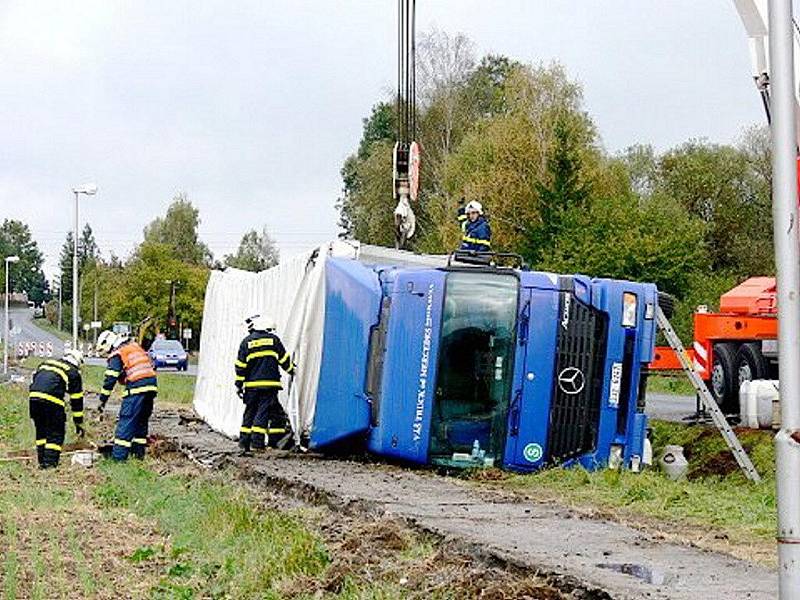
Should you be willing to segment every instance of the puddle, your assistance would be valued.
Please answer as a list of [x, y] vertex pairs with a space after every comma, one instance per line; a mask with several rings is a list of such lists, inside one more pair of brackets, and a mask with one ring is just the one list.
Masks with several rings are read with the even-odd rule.
[[644, 565], [633, 563], [601, 563], [596, 565], [597, 567], [611, 570], [638, 578], [650, 584], [657, 585], [662, 585], [668, 581], [668, 577], [666, 573], [658, 569], [651, 568]]

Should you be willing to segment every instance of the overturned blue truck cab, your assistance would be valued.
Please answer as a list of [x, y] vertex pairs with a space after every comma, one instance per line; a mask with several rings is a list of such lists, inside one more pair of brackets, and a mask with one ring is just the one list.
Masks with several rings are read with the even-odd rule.
[[502, 267], [450, 265], [439, 267], [384, 265], [332, 257], [325, 268], [325, 320], [319, 384], [310, 446], [320, 450], [345, 445], [404, 462], [452, 467], [493, 466], [516, 471], [531, 471], [547, 466], [579, 464], [590, 470], [608, 465], [639, 470], [645, 455], [647, 419], [644, 413], [644, 368], [652, 359], [656, 332], [655, 317], [658, 292], [653, 284], [562, 275]]

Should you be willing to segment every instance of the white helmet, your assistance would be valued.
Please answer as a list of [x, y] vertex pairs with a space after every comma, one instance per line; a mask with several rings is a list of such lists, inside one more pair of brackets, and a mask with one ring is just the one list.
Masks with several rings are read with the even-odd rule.
[[275, 319], [268, 315], [258, 315], [258, 314], [247, 318], [245, 321], [248, 332], [259, 331], [270, 331], [276, 329]]
[[63, 359], [64, 361], [69, 363], [78, 368], [83, 364], [84, 359], [83, 354], [80, 350], [76, 349], [71, 349], [64, 352]]
[[471, 200], [465, 207], [465, 213], [473, 212], [477, 212], [478, 214], [483, 215], [483, 208], [481, 203], [475, 200]]
[[99, 336], [96, 345], [96, 351], [102, 355], [107, 355], [113, 350], [120, 346], [125, 339], [126, 338], [110, 330], [104, 330]]

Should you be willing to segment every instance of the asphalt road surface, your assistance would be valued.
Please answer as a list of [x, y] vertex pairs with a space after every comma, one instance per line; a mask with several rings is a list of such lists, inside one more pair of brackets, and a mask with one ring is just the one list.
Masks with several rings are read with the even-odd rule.
[[[10, 308], [10, 337], [13, 344], [26, 343], [44, 344], [46, 349], [50, 343], [54, 356], [60, 356], [63, 352], [65, 342], [55, 335], [38, 327], [34, 319], [32, 310], [28, 308]], [[190, 364], [187, 371], [178, 371], [174, 369], [162, 369], [158, 372], [177, 373], [183, 375], [197, 375], [197, 364]], [[107, 362], [101, 358], [87, 357], [86, 364], [104, 366]]]
[[684, 396], [668, 394], [648, 392], [646, 398], [646, 409], [645, 411], [649, 418], [654, 419], [677, 422], [682, 422], [684, 418], [695, 414], [696, 410], [696, 398], [693, 396]]

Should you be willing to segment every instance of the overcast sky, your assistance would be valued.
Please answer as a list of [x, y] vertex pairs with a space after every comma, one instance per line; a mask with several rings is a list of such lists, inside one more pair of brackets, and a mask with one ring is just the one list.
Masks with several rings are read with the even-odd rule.
[[[60, 246], [73, 218], [72, 187], [85, 181], [97, 181], [98, 196], [81, 200], [81, 220], [91, 222], [104, 255], [113, 250], [123, 258], [140, 239], [143, 226], [165, 211], [175, 193], [185, 191], [202, 214], [201, 235], [217, 256], [232, 252], [246, 229], [267, 225], [287, 256], [335, 236], [337, 216], [333, 206], [340, 189], [339, 167], [359, 140], [362, 116], [396, 83], [396, 0], [56, 1], [0, 0], [0, 216], [27, 221], [47, 258], [46, 272], [52, 275]], [[699, 136], [718, 142], [734, 142], [744, 126], [764, 121], [751, 78], [746, 38], [731, 0], [418, 0], [418, 32], [435, 26], [450, 33], [463, 32], [475, 42], [478, 54], [501, 53], [525, 62], [559, 60], [584, 87], [586, 108], [597, 122], [605, 147], [613, 153], [633, 143], [651, 143], [661, 150]]]

